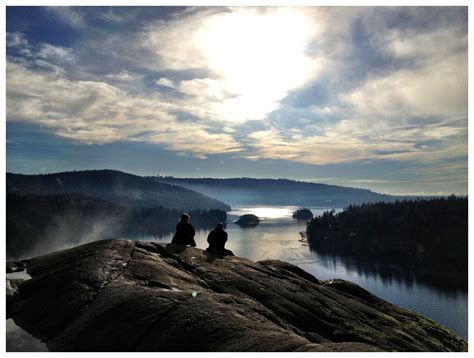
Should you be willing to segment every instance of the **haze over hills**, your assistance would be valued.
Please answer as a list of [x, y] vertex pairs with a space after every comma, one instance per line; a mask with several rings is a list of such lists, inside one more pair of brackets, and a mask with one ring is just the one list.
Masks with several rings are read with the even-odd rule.
[[178, 185], [198, 192], [225, 202], [232, 206], [237, 205], [282, 205], [305, 206], [336, 207], [344, 207], [350, 204], [386, 201], [394, 201], [402, 197], [376, 193], [366, 189], [362, 189], [332, 185], [291, 180], [287, 179], [230, 178], [226, 179], [202, 178], [190, 178], [156, 177], [157, 182]]
[[[84, 243], [93, 241], [119, 237], [126, 238], [149, 237], [165, 235], [175, 230], [177, 221], [181, 215], [181, 211], [160, 206], [151, 208], [128, 207], [85, 195], [72, 193], [64, 194], [50, 194], [44, 195], [7, 193], [6, 198], [6, 250], [7, 258], [25, 258], [52, 252]], [[195, 229], [213, 229], [218, 222], [227, 220], [225, 211], [215, 209], [205, 210], [199, 209], [186, 211], [191, 215]]]
[[353, 204], [385, 201], [386, 202], [410, 198], [377, 193], [370, 190], [317, 183], [282, 179], [230, 178], [225, 179], [203, 178], [143, 177], [114, 170], [87, 170], [47, 174], [30, 175], [7, 173], [6, 187], [8, 193], [54, 194], [79, 193], [113, 202], [117, 204], [135, 207], [156, 207], [161, 206], [173, 209], [187, 210], [198, 209], [217, 209], [229, 211], [231, 205], [287, 205], [300, 206], [343, 207]]
[[172, 209], [186, 210], [199, 209], [217, 209], [229, 211], [230, 207], [224, 203], [204, 195], [182, 187], [166, 183], [162, 183], [152, 179], [113, 170], [88, 170], [84, 171], [64, 172], [51, 174], [29, 175], [7, 173], [6, 180], [6, 193], [56, 194], [79, 193], [109, 201], [117, 204], [134, 207], [156, 207], [161, 206]]

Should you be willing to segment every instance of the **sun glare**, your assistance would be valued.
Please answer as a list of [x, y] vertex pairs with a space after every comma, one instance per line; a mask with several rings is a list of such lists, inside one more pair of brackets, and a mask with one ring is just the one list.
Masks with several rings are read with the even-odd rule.
[[247, 209], [250, 213], [255, 215], [261, 219], [268, 219], [287, 218], [292, 216], [292, 212], [290, 209], [286, 208], [261, 207], [254, 207], [256, 208], [251, 208]]
[[227, 97], [219, 103], [219, 110], [224, 118], [233, 120], [262, 119], [268, 113], [278, 108], [278, 102], [287, 95], [290, 90], [304, 84], [311, 76], [314, 71], [314, 63], [305, 53], [306, 48], [314, 33], [314, 27], [304, 13], [291, 9], [280, 8], [262, 12], [254, 9], [244, 9], [234, 12], [215, 15], [209, 18], [196, 37], [196, 44], [207, 59], [209, 66], [225, 84]]

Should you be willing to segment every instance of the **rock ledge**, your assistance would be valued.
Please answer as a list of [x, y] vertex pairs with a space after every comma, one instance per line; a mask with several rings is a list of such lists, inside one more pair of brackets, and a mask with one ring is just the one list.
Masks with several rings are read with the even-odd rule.
[[15, 323], [47, 344], [50, 351], [467, 351], [467, 343], [433, 321], [383, 301], [356, 285], [342, 280], [321, 281], [294, 265], [274, 260], [255, 262], [235, 256], [216, 256], [199, 249], [129, 240], [104, 240], [24, 261], [32, 280], [14, 280], [7, 298], [7, 318], [13, 318]]

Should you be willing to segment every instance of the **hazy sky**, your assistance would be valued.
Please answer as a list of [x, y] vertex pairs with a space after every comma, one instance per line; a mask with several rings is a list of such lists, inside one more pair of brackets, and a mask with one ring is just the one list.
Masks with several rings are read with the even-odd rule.
[[7, 125], [7, 171], [23, 173], [41, 173], [77, 169], [112, 168], [142, 175], [237, 177], [244, 176], [290, 178], [366, 188], [385, 193], [467, 194], [468, 64], [467, 7], [326, 7], [264, 8], [190, 7], [7, 7]]

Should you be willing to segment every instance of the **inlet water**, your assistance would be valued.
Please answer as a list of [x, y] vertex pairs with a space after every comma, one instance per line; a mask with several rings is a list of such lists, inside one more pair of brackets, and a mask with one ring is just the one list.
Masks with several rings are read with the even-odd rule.
[[[228, 214], [228, 220], [226, 230], [229, 237], [226, 247], [233, 251], [235, 255], [247, 258], [254, 261], [269, 259], [276, 259], [289, 262], [298, 266], [322, 280], [337, 278], [352, 281], [379, 297], [387, 301], [399, 306], [421, 314], [445, 326], [464, 339], [468, 339], [468, 299], [467, 290], [449, 288], [431, 284], [418, 280], [416, 276], [405, 272], [401, 273], [398, 267], [384, 267], [370, 263], [352, 261], [341, 257], [322, 255], [310, 250], [306, 240], [299, 234], [306, 230], [306, 222], [294, 220], [291, 216], [295, 208], [286, 206], [270, 207], [238, 207]], [[256, 227], [248, 228], [243, 228], [233, 222], [240, 216], [248, 213], [256, 215], [263, 220]], [[198, 248], [206, 248], [208, 231], [198, 230], [195, 237]], [[158, 238], [141, 238], [147, 240], [159, 242], [170, 242], [173, 234], [169, 234]], [[310, 208], [314, 215], [319, 215], [331, 208]]]

